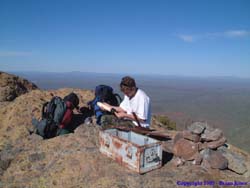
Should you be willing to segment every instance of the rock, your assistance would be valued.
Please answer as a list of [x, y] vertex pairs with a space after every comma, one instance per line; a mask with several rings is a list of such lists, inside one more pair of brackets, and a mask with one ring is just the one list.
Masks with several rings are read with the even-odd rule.
[[207, 170], [211, 169], [210, 163], [209, 163], [207, 159], [203, 159], [201, 165], [201, 167]]
[[1, 158], [0, 163], [0, 175], [2, 175], [2, 174], [9, 166], [11, 162], [11, 159], [7, 159], [3, 160]]
[[175, 136], [173, 140], [174, 145], [177, 141], [178, 141], [183, 138], [183, 132], [178, 132]]
[[176, 167], [184, 165], [185, 161], [178, 157], [177, 157], [175, 158], [174, 158], [172, 162], [173, 162], [174, 166]]
[[225, 144], [221, 146], [216, 149], [222, 153], [229, 152], [227, 151], [231, 148], [229, 148], [230, 146], [226, 144]]
[[198, 151], [198, 144], [194, 143], [183, 138], [181, 138], [181, 139], [177, 141], [174, 145], [173, 150], [173, 152], [175, 156], [183, 158], [185, 160], [193, 160], [196, 153], [197, 155]]
[[193, 164], [196, 165], [200, 165], [203, 159], [202, 155], [199, 153], [197, 153], [194, 158]]
[[7, 101], [11, 101], [15, 99], [17, 97], [32, 90], [39, 88], [34, 84], [25, 79], [21, 78], [17, 76], [6, 73], [0, 71], [0, 102]]
[[206, 149], [202, 151], [201, 154], [202, 155], [204, 160], [206, 160], [209, 164], [211, 168], [218, 169], [222, 170], [227, 168], [228, 164], [228, 161], [220, 152], [209, 149]]
[[207, 149], [207, 148], [203, 150], [200, 152], [200, 153], [204, 159], [207, 159], [209, 156], [211, 151], [209, 150], [211, 149]]
[[203, 150], [207, 148], [206, 143], [197, 142], [199, 143], [197, 143], [198, 145], [198, 149], [199, 151]]
[[169, 141], [162, 141], [162, 149], [167, 152], [169, 153], [173, 153], [173, 147], [174, 145], [172, 140], [167, 140]]
[[223, 135], [222, 131], [220, 129], [216, 129], [212, 130], [206, 129], [202, 135], [201, 136], [202, 141], [215, 141], [220, 139]]
[[206, 123], [200, 122], [195, 122], [193, 123], [189, 126], [187, 127], [189, 131], [190, 131], [195, 134], [199, 134], [198, 135], [202, 133], [205, 129], [206, 125]]
[[211, 126], [207, 123], [205, 123], [205, 130], [213, 131], [215, 128]]
[[228, 167], [231, 170], [237, 173], [238, 174], [242, 175], [243, 174], [246, 172], [247, 172], [247, 168], [244, 162], [245, 161], [244, 157], [236, 153], [235, 153], [224, 147], [222, 147], [217, 150], [220, 151], [225, 158], [227, 158], [228, 162], [229, 162]]
[[29, 160], [30, 162], [34, 162], [39, 161], [44, 159], [46, 154], [44, 153], [46, 152], [41, 152], [43, 153], [34, 153], [30, 155], [29, 156]]
[[11, 162], [13, 159], [14, 158], [13, 153], [11, 150], [11, 148], [7, 148], [0, 152], [0, 177], [6, 169], [10, 166]]
[[200, 141], [200, 136], [196, 134], [193, 134], [189, 131], [183, 131], [183, 134], [182, 134], [185, 139], [192, 141], [196, 143]]
[[227, 168], [228, 166], [228, 161], [221, 153], [217, 152], [213, 153], [209, 159], [208, 160], [208, 161], [210, 164], [212, 168], [217, 169], [223, 170]]
[[222, 138], [216, 141], [211, 142], [207, 142], [203, 143], [201, 147], [204, 148], [216, 149], [217, 148], [225, 144], [227, 140], [225, 139], [227, 138], [223, 137]]
[[40, 135], [34, 133], [32, 134], [27, 137], [28, 139], [29, 140], [33, 142], [34, 143], [39, 142], [43, 140], [43, 136], [42, 138]]

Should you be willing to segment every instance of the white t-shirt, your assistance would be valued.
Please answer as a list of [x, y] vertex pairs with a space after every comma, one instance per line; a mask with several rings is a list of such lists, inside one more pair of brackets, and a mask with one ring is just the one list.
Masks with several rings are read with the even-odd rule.
[[[119, 106], [129, 114], [131, 114], [134, 112], [137, 116], [137, 117], [141, 119], [146, 120], [145, 123], [140, 123], [142, 127], [148, 127], [150, 126], [151, 116], [151, 109], [150, 98], [147, 96], [145, 92], [140, 89], [138, 89], [134, 97], [131, 99], [125, 95], [123, 100]], [[137, 126], [138, 126], [137, 122], [135, 121], [132, 122]]]

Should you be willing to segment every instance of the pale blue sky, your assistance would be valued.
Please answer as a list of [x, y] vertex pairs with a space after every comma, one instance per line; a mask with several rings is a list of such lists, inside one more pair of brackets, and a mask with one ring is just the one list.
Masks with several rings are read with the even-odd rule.
[[190, 76], [227, 76], [250, 77], [250, 0], [111, 0], [87, 0], [0, 0], [0, 70], [7, 71], [46, 71], [65, 72], [72, 71], [118, 73], [127, 73], [156, 74]]

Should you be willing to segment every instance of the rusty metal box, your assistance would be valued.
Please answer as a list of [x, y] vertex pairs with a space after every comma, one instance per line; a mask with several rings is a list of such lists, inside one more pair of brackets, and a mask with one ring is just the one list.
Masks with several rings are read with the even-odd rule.
[[162, 149], [161, 142], [155, 139], [136, 133], [132, 131], [126, 131], [115, 129], [108, 129], [99, 132], [100, 148], [100, 152], [111, 158], [115, 160], [119, 163], [128, 168], [139, 173], [145, 173], [152, 170], [162, 167]]

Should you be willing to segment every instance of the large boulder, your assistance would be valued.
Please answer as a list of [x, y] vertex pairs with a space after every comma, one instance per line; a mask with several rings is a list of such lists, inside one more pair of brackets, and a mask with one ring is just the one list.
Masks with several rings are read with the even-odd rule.
[[204, 149], [206, 150], [201, 151], [201, 155], [203, 156], [203, 161], [206, 160], [209, 164], [211, 168], [223, 170], [227, 168], [228, 166], [228, 161], [220, 152], [209, 149]]
[[221, 147], [217, 150], [219, 150], [226, 159], [227, 157], [227, 159], [229, 163], [228, 168], [233, 171], [237, 173], [237, 174], [241, 174], [241, 175], [245, 173], [247, 170], [247, 168], [244, 162], [245, 161], [246, 161], [244, 157], [230, 150], [225, 147]]
[[198, 144], [195, 143], [191, 141], [187, 140], [183, 138], [181, 138], [181, 139], [177, 141], [174, 145], [173, 150], [173, 152], [175, 156], [183, 158], [185, 160], [191, 160], [195, 159], [195, 156], [198, 152]]

